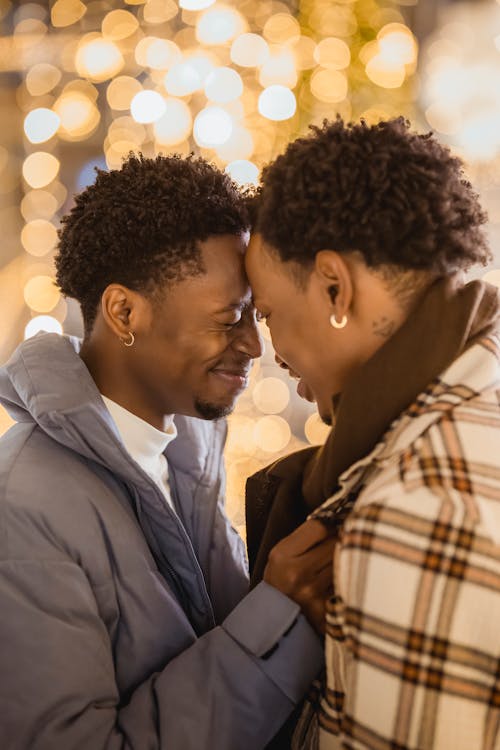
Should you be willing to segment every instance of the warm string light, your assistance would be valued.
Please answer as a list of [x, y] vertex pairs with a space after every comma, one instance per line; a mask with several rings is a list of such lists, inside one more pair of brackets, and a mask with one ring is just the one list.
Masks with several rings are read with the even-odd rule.
[[500, 4], [491, 3], [481, 4], [472, 15], [467, 5], [458, 8], [453, 16], [443, 16], [443, 22], [428, 39], [423, 54], [421, 98], [427, 122], [435, 130], [468, 162], [491, 162], [500, 158], [500, 90], [498, 84], [500, 75], [499, 36], [495, 37], [495, 30], [500, 28]]
[[[66, 200], [61, 194], [59, 144], [100, 141], [107, 168], [118, 168], [129, 151], [142, 151], [147, 155], [196, 150], [224, 169], [239, 185], [258, 184], [260, 169], [293, 137], [304, 131], [308, 123], [340, 113], [346, 117], [368, 111], [386, 89], [394, 101], [396, 87], [403, 88], [413, 73], [417, 50], [415, 40], [397, 12], [375, 19], [376, 3], [372, 2], [373, 42], [362, 39], [354, 6], [322, 0], [303, 1], [296, 19], [284, 3], [262, 0], [249, 7], [208, 0], [128, 0], [125, 5], [109, 3], [107, 12], [74, 0], [56, 0], [48, 16], [41, 4], [31, 34], [45, 35], [49, 26], [66, 34], [58, 53], [35, 55], [24, 73], [23, 98], [26, 156], [23, 166], [25, 193], [21, 208], [25, 223], [20, 239], [28, 260], [23, 298], [33, 315], [25, 330], [26, 338], [43, 329], [60, 333], [65, 309], [53, 281], [52, 257], [57, 238], [57, 217]], [[297, 400], [294, 382], [275, 367], [270, 346], [261, 366], [255, 366], [248, 392], [241, 399], [230, 423], [227, 451], [229, 509], [237, 526], [242, 527], [244, 477], [280, 455], [310, 443], [321, 443], [328, 431], [310, 405]], [[357, 94], [358, 80], [362, 79], [362, 90], [373, 92], [370, 102]], [[268, 327], [260, 323], [265, 338], [269, 340]], [[20, 15], [19, 23], [29, 20]]]
[[[67, 307], [54, 286], [52, 260], [59, 212], [68, 208], [60, 171], [60, 144], [90, 143], [95, 152], [101, 150], [108, 168], [118, 168], [130, 150], [152, 154], [197, 151], [227, 171], [238, 184], [258, 184], [260, 168], [277, 154], [290, 139], [306, 131], [308, 123], [320, 123], [324, 117], [364, 118], [369, 122], [403, 113], [411, 118], [418, 45], [396, 4], [378, 3], [374, 0], [300, 0], [296, 18], [284, 2], [257, 0], [253, 4], [225, 3], [212, 0], [129, 0], [104, 4], [57, 0], [48, 12], [46, 4], [32, 2], [14, 12], [13, 48], [22, 62], [24, 79], [17, 96], [23, 112], [26, 156], [22, 168], [25, 188], [20, 210], [25, 221], [20, 240], [26, 257], [24, 299], [32, 314], [25, 337], [43, 329], [61, 332]], [[231, 418], [227, 451], [229, 512], [240, 530], [244, 526], [243, 499], [245, 477], [277, 457], [305, 445], [322, 443], [329, 431], [311, 406], [297, 399], [293, 382], [274, 365], [270, 344], [264, 357], [254, 368], [249, 389], [240, 400], [235, 414]], [[450, 87], [453, 51], [442, 45], [436, 51], [433, 70], [441, 75], [425, 112], [431, 126], [452, 130], [458, 108], [456, 86]], [[6, 181], [9, 156], [0, 150], [0, 172]], [[446, 107], [438, 103], [443, 92], [448, 95]], [[263, 337], [269, 342], [268, 328], [261, 322]], [[5, 421], [0, 413], [0, 433]], [[461, 40], [450, 44], [459, 49]]]

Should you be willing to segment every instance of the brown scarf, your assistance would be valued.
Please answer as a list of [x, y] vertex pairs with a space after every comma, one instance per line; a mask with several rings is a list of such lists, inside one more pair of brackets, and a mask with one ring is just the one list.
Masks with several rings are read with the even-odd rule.
[[430, 286], [417, 307], [400, 328], [354, 375], [342, 394], [337, 405], [335, 427], [325, 444], [306, 469], [303, 486], [304, 497], [311, 511], [333, 494], [337, 486], [339, 476], [353, 464], [371, 451], [393, 421], [413, 402], [415, 398], [467, 348], [480, 338], [493, 330], [499, 321], [499, 297], [497, 288], [480, 281], [474, 281], [457, 289], [453, 278], [439, 280]]
[[410, 406], [414, 399], [467, 348], [480, 338], [499, 328], [500, 305], [498, 289], [481, 281], [474, 281], [457, 288], [455, 278], [439, 279], [430, 286], [406, 321], [386, 343], [354, 374], [338, 401], [334, 428], [322, 448], [307, 449], [279, 461], [251, 478], [247, 485], [247, 541], [253, 586], [261, 579], [269, 551], [282, 538], [289, 533], [336, 490], [339, 476], [354, 463], [370, 452], [396, 418]]

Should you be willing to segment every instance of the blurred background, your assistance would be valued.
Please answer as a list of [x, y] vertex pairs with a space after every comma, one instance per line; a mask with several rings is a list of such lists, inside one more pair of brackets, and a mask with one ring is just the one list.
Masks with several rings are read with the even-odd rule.
[[[94, 180], [94, 168], [117, 169], [128, 152], [201, 154], [231, 174], [241, 184], [258, 182], [260, 169], [311, 124], [340, 114], [346, 121], [364, 118], [369, 122], [403, 114], [422, 132], [432, 130], [464, 160], [468, 175], [489, 214], [488, 230], [495, 260], [489, 269], [474, 269], [473, 274], [500, 284], [500, 0], [235, 0], [163, 0], [16, 2], [0, 1], [0, 230], [0, 364], [6, 360], [20, 341], [42, 329], [79, 335], [82, 331], [78, 307], [61, 297], [53, 281], [53, 256], [60, 217], [71, 208], [74, 194]], [[327, 433], [312, 406], [298, 399], [293, 381], [276, 366], [266, 326], [262, 323], [267, 353], [254, 367], [250, 386], [231, 417], [226, 459], [228, 474], [228, 510], [236, 527], [244, 534], [243, 492], [246, 476], [286, 453], [324, 440]], [[0, 410], [0, 435], [11, 425], [7, 414]]]

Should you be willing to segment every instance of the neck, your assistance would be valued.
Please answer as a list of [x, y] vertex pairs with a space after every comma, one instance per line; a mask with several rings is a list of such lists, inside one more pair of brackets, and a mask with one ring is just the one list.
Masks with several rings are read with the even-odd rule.
[[156, 409], [145, 398], [141, 398], [139, 390], [130, 375], [130, 368], [126, 365], [120, 342], [110, 342], [103, 346], [90, 338], [83, 343], [80, 353], [80, 356], [86, 366], [100, 393], [159, 430], [164, 430], [165, 415], [161, 410]]

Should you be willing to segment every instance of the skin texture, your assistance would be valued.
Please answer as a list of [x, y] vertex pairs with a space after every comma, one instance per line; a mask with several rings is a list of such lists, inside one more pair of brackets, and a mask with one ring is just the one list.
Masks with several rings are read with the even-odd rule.
[[[246, 386], [252, 360], [262, 354], [262, 343], [256, 323], [256, 314], [244, 268], [245, 243], [242, 237], [227, 235], [210, 238], [200, 244], [205, 272], [165, 286], [156, 300], [118, 284], [110, 284], [103, 293], [100, 309], [90, 335], [82, 348], [81, 355], [101, 392], [158, 429], [162, 429], [166, 415], [178, 413], [210, 419], [225, 415], [233, 409], [237, 397]], [[271, 554], [265, 580], [297, 603], [310, 622], [319, 632], [323, 631], [325, 601], [331, 587], [331, 559], [333, 542], [320, 522], [307, 522], [279, 544]], [[136, 340], [131, 348], [125, 346], [131, 330]]]
[[[380, 276], [368, 268], [358, 253], [340, 253], [327, 249], [319, 251], [310, 269], [302, 269], [293, 261], [282, 262], [273, 248], [265, 242], [258, 233], [251, 238], [245, 260], [247, 273], [252, 287], [254, 303], [261, 316], [265, 317], [279, 362], [287, 366], [293, 376], [301, 378], [298, 388], [299, 395], [316, 400], [321, 418], [330, 425], [334, 417], [334, 400], [340, 393], [352, 374], [399, 328], [409, 313], [389, 290]], [[339, 323], [345, 314], [348, 322], [344, 328], [336, 329], [329, 323], [333, 314]]]
[[[245, 239], [241, 236], [225, 235], [211, 237], [200, 244], [205, 273], [167, 284], [154, 299], [118, 284], [110, 284], [102, 295], [101, 306], [91, 333], [82, 348], [81, 355], [101, 392], [158, 429], [162, 429], [165, 416], [175, 413], [211, 419], [228, 414], [233, 408], [237, 397], [246, 386], [252, 360], [262, 354], [262, 342], [258, 329], [250, 291], [244, 268]], [[124, 346], [132, 330], [136, 341], [132, 347]]]
[[[260, 315], [266, 319], [279, 365], [289, 370], [292, 377], [300, 378], [297, 393], [308, 400], [316, 400], [320, 416], [328, 425], [333, 422], [335, 400], [354, 372], [376, 352], [404, 321], [409, 312], [388, 289], [382, 278], [367, 267], [359, 253], [340, 254], [328, 249], [318, 252], [312, 267], [305, 269], [293, 261], [281, 262], [275, 249], [266, 243], [258, 233], [251, 238], [245, 260], [247, 274], [252, 287], [254, 303]], [[332, 558], [335, 541], [330, 532], [320, 521], [308, 520], [272, 549], [264, 573], [264, 580], [295, 599], [318, 632], [324, 632], [325, 601], [332, 593]], [[344, 328], [334, 328], [329, 320], [333, 314], [338, 323], [346, 315], [347, 323]]]

